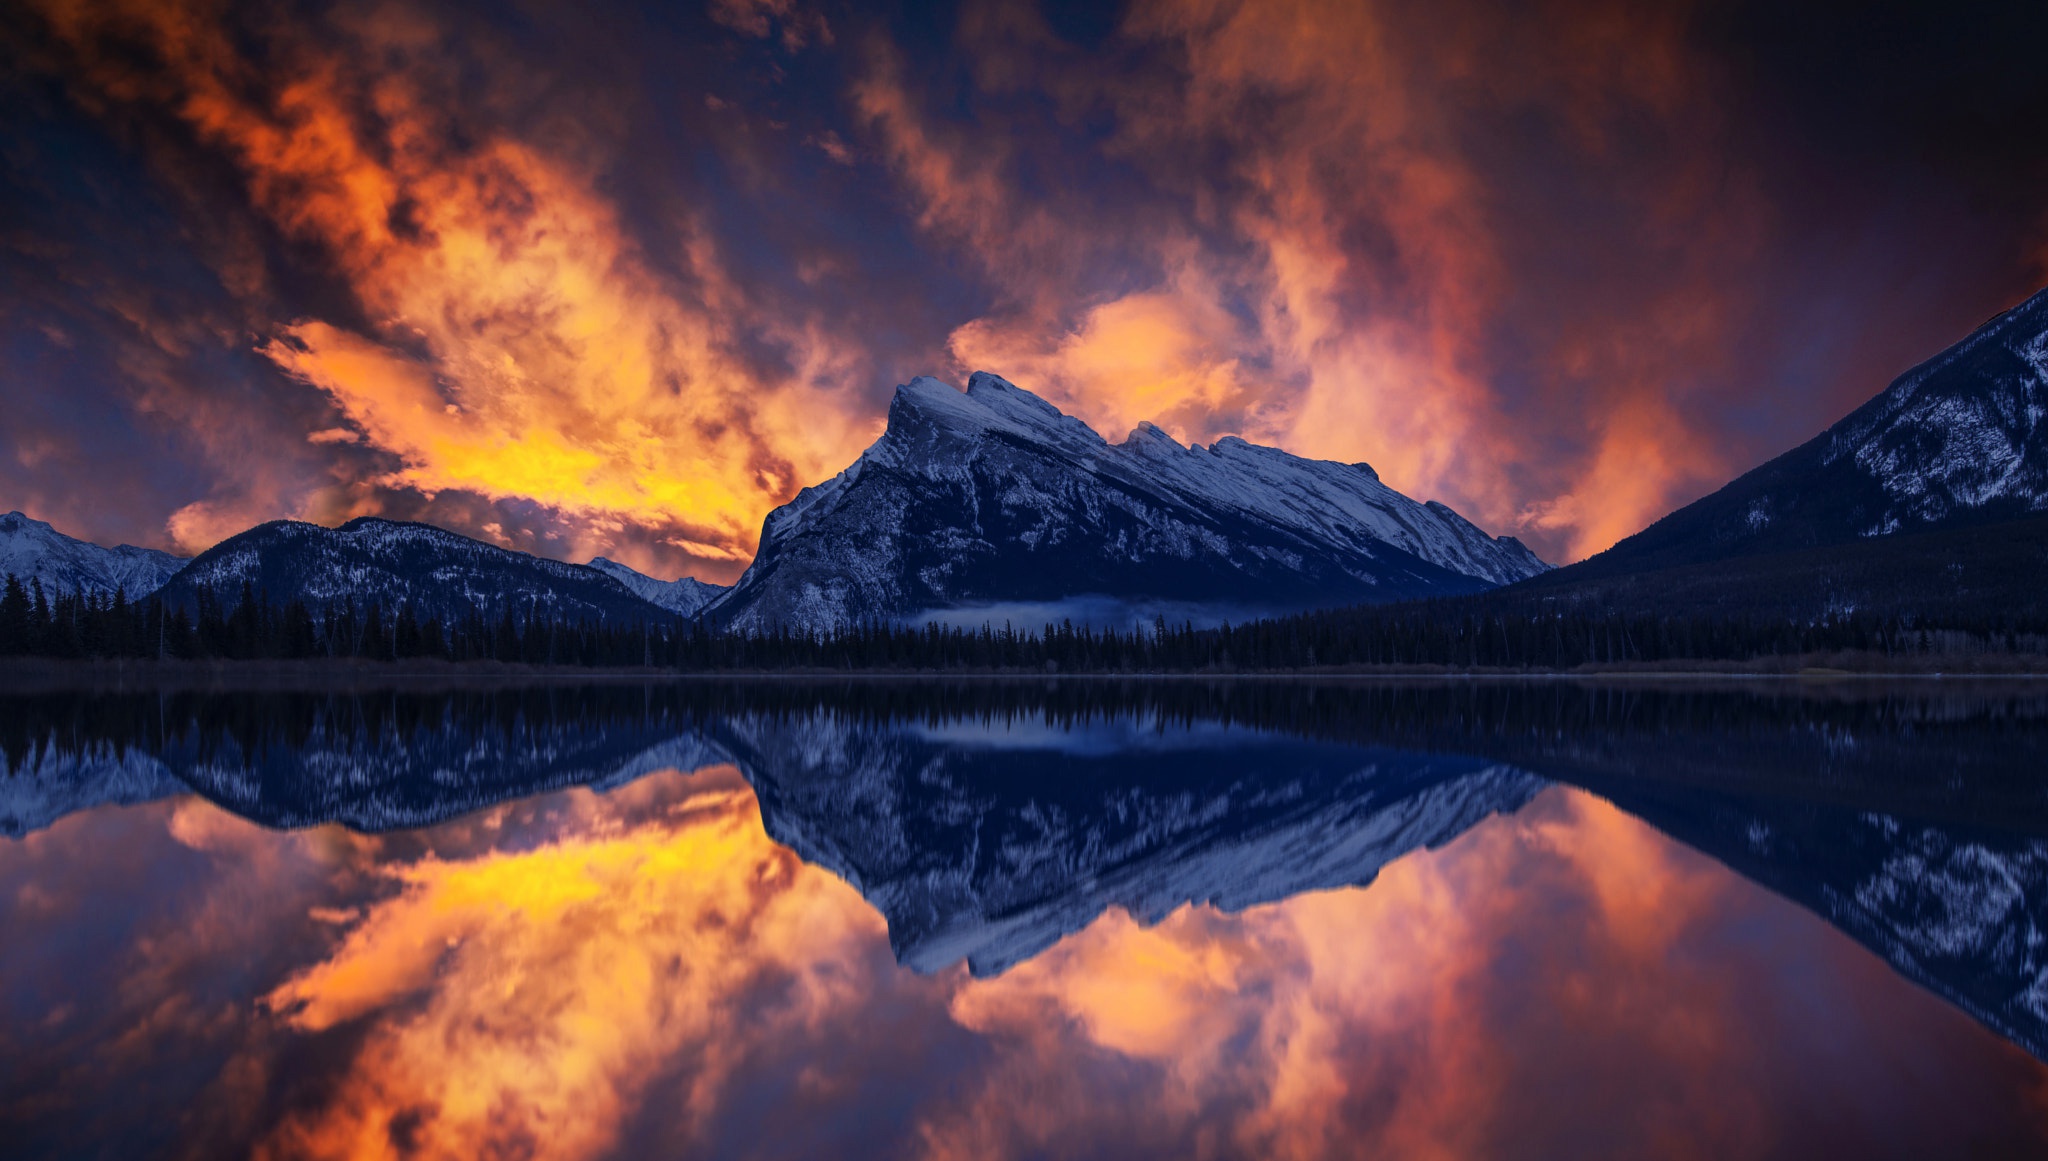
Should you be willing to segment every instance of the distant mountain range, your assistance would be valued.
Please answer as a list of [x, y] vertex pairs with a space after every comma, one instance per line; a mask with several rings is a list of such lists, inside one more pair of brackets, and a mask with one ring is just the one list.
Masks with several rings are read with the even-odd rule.
[[1259, 613], [1476, 592], [1542, 572], [1548, 567], [1515, 539], [1492, 537], [1440, 503], [1417, 503], [1383, 484], [1370, 467], [1308, 460], [1230, 437], [1207, 447], [1185, 447], [1148, 423], [1116, 445], [1036, 396], [992, 374], [976, 373], [964, 392], [924, 377], [896, 389], [885, 434], [845, 471], [769, 514], [755, 562], [708, 615], [733, 629], [761, 629], [776, 625], [820, 629], [877, 619], [915, 619], [937, 613], [972, 624], [1010, 619], [1030, 627], [1112, 603], [1141, 614], [1160, 604], [1237, 610], [1238, 620]]
[[[1311, 461], [1233, 438], [1186, 448], [1149, 423], [1114, 445], [1030, 393], [993, 375], [976, 374], [965, 393], [925, 377], [897, 389], [886, 433], [844, 472], [768, 515], [757, 560], [731, 589], [687, 578], [662, 582], [600, 556], [585, 566], [540, 559], [423, 525], [361, 518], [334, 529], [289, 520], [257, 526], [186, 562], [171, 562], [130, 594], [157, 592], [177, 606], [192, 605], [203, 586], [233, 602], [245, 582], [270, 602], [410, 606], [421, 617], [517, 614], [576, 619], [697, 618], [723, 628], [825, 630], [871, 620], [1013, 621], [1028, 629], [1052, 620], [1236, 619], [1323, 606], [1473, 593], [1539, 573], [1549, 567], [1512, 537], [1492, 537], [1440, 503], [1418, 503], [1385, 486], [1368, 465]], [[21, 553], [23, 575], [58, 577], [40, 562], [60, 556], [108, 573], [116, 554], [37, 526], [63, 552]]]
[[203, 585], [232, 605], [245, 581], [270, 602], [303, 601], [311, 608], [376, 601], [391, 611], [410, 603], [418, 616], [461, 617], [473, 610], [493, 619], [510, 607], [517, 615], [640, 622], [693, 616], [727, 589], [688, 578], [663, 582], [600, 556], [587, 565], [568, 564], [494, 546], [424, 524], [360, 518], [334, 529], [296, 521], [270, 522], [236, 535], [193, 559], [126, 545], [110, 549], [59, 533], [48, 524], [15, 512], [0, 517], [0, 575], [41, 581], [46, 591], [87, 592], [108, 596], [121, 589], [133, 600], [157, 594], [177, 607], [190, 607]]
[[2045, 290], [1909, 373], [1826, 432], [1588, 560], [1554, 571], [1513, 538], [1491, 536], [1440, 503], [1419, 503], [1384, 485], [1369, 466], [1309, 460], [1233, 438], [1187, 447], [1146, 423], [1117, 445], [1000, 376], [977, 372], [964, 392], [927, 377], [897, 388], [884, 434], [847, 469], [768, 515], [757, 558], [733, 587], [653, 579], [601, 556], [582, 566], [537, 558], [422, 525], [361, 518], [334, 530], [285, 520], [250, 529], [188, 562], [155, 550], [90, 546], [16, 512], [0, 519], [0, 569], [56, 588], [192, 601], [203, 584], [231, 599], [245, 581], [272, 601], [381, 603], [444, 617], [480, 613], [604, 620], [694, 619], [728, 630], [826, 630], [871, 621], [1014, 624], [1028, 630], [1053, 621], [1237, 620], [1319, 608], [1484, 594], [1488, 603], [1590, 602], [1610, 611], [1717, 613], [1808, 619], [1836, 612], [2048, 615], [2048, 318]]
[[457, 621], [474, 611], [493, 621], [509, 610], [518, 619], [617, 621], [635, 623], [672, 619], [673, 613], [640, 597], [608, 571], [551, 560], [486, 544], [430, 526], [364, 517], [332, 529], [296, 521], [273, 521], [227, 539], [199, 556], [164, 585], [159, 594], [174, 607], [191, 607], [204, 586], [232, 605], [245, 582], [271, 603], [302, 600], [311, 608], [378, 603], [388, 610], [410, 606], [417, 616]]
[[82, 591], [110, 595], [123, 590], [130, 599], [152, 594], [189, 561], [162, 551], [125, 545], [109, 549], [59, 533], [49, 524], [16, 511], [0, 516], [0, 578], [12, 573], [24, 582], [39, 578], [47, 590]]
[[588, 562], [588, 567], [613, 577], [642, 599], [683, 617], [692, 617], [728, 592], [730, 587], [712, 584], [688, 577], [666, 582], [644, 575], [626, 566], [600, 556]]

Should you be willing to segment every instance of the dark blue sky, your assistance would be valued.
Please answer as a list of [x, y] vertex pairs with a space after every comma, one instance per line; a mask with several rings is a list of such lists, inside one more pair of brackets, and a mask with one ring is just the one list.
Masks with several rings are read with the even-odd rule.
[[0, 501], [90, 538], [196, 549], [259, 519], [389, 513], [577, 560], [600, 551], [656, 572], [731, 579], [770, 507], [842, 467], [877, 434], [891, 386], [916, 374], [1003, 373], [1119, 439], [1142, 418], [1199, 442], [1232, 433], [1318, 457], [1371, 461], [1392, 485], [1523, 537], [1552, 561], [1580, 557], [1805, 437], [2044, 281], [2048, 17], [2020, 5], [1543, 3], [845, 6], [766, 0], [691, 5], [31, 3], [0, 14]]

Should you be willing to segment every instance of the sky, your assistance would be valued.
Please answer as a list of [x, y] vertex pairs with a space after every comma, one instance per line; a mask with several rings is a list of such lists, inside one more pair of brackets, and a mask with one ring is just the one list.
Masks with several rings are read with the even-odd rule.
[[265, 519], [411, 518], [563, 560], [606, 554], [655, 575], [730, 582], [753, 556], [766, 512], [845, 467], [882, 432], [892, 387], [919, 374], [1000, 373], [1118, 440], [1144, 419], [1191, 443], [1233, 434], [1308, 456], [1372, 464], [1390, 485], [1521, 539], [1553, 563], [1580, 559], [1805, 439], [2048, 279], [2048, 7], [2021, 4], [1478, 2], [1140, 0], [1126, 5], [978, 1], [932, 6], [721, 0], [701, 4], [21, 0], [0, 12], [0, 501], [84, 538], [195, 552]]

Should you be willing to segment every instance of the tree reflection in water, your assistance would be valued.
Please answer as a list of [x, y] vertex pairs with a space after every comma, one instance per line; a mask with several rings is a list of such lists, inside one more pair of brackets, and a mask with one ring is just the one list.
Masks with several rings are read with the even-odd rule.
[[5, 818], [22, 837], [0, 847], [7, 940], [1, 1122], [26, 1155], [248, 1153], [270, 1156], [781, 1154], [1231, 1156], [1436, 1155], [2025, 1153], [2048, 1139], [2048, 1069], [1899, 977], [1902, 972], [2038, 1051], [2039, 792], [2029, 774], [2048, 715], [2031, 690], [1766, 687], [1077, 682], [948, 686], [852, 682], [300, 693], [51, 695], [7, 701]]

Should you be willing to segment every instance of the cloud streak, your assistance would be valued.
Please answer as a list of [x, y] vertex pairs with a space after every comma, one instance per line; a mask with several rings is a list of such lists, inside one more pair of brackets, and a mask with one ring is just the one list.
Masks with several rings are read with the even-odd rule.
[[[530, 501], [593, 533], [579, 550], [597, 549], [626, 522], [659, 529], [668, 544], [702, 547], [716, 561], [749, 554], [766, 508], [844, 463], [872, 433], [872, 419], [845, 411], [834, 377], [849, 359], [822, 330], [764, 312], [726, 272], [715, 239], [684, 221], [678, 270], [657, 275], [597, 187], [597, 160], [547, 148], [484, 119], [466, 123], [439, 62], [460, 51], [451, 34], [426, 17], [345, 11], [322, 44], [294, 27], [272, 30], [284, 66], [264, 74], [202, 5], [89, 3], [55, 6], [45, 14], [101, 99], [163, 102], [201, 142], [232, 159], [254, 207], [290, 239], [319, 253], [342, 281], [361, 317], [348, 324], [311, 316], [279, 322], [258, 349], [287, 374], [327, 395], [346, 425], [393, 466], [358, 486]], [[200, 507], [173, 516], [173, 529], [192, 548], [219, 532]], [[780, 347], [788, 364], [777, 374], [740, 349], [750, 340]], [[157, 67], [139, 70], [115, 48], [136, 41], [153, 47]], [[358, 488], [332, 516], [379, 509], [377, 497]]]
[[[2048, 108], [2048, 89], [1963, 102], [1929, 79], [1910, 101], [1841, 29], [1787, 24], [1737, 5], [1454, 1], [1428, 6], [1318, 0], [1140, 0], [1109, 26], [1078, 27], [1019, 0], [976, 0], [902, 20], [781, 0], [733, 0], [653, 14], [622, 4], [586, 17], [349, 0], [321, 7], [123, 0], [36, 0], [0, 32], [24, 67], [10, 103], [7, 206], [33, 225], [1, 237], [0, 365], [33, 402], [0, 440], [0, 484], [102, 536], [195, 549], [260, 518], [419, 517], [520, 548], [729, 580], [751, 555], [766, 511], [843, 467], [879, 432], [888, 387], [923, 372], [999, 371], [1115, 437], [1149, 419], [1188, 441], [1234, 433], [1316, 457], [1371, 462], [1390, 483], [1566, 560], [1595, 551], [1820, 427], [2032, 286], [2042, 217], [2016, 196], [2048, 162], [1956, 129]], [[1757, 41], [1753, 26], [1810, 36], [1812, 51]], [[1858, 121], [1844, 93], [1872, 96], [1886, 121]], [[1961, 56], [1927, 61], [1934, 78], [1976, 74]], [[1998, 20], [1954, 21], [2004, 43]]]

